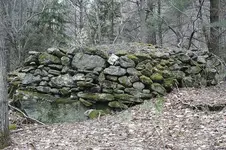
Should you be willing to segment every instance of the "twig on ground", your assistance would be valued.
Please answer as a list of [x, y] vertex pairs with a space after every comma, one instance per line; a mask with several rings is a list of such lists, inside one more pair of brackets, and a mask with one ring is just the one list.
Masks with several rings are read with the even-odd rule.
[[22, 114], [24, 118], [31, 120], [39, 124], [44, 125], [46, 125], [44, 123], [36, 119], [32, 118], [28, 116], [23, 112], [19, 109], [9, 104], [7, 105], [12, 109], [17, 111]]

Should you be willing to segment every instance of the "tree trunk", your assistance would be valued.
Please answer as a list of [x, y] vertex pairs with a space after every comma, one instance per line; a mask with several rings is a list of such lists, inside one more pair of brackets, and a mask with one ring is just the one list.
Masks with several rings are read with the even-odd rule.
[[[219, 34], [219, 27], [217, 26], [212, 26], [214, 27], [210, 27], [210, 37], [208, 45], [209, 51], [219, 56], [221, 56], [220, 48], [219, 46], [220, 42], [218, 41], [220, 41]], [[219, 22], [219, 0], [210, 0], [210, 24], [212, 24], [218, 22]]]
[[[158, 26], [158, 31], [159, 45], [162, 46], [163, 44], [162, 28], [162, 19], [159, 19]], [[161, 16], [161, 0], [158, 0], [158, 5], [157, 3], [158, 7], [158, 14], [160, 18]]]
[[[6, 75], [7, 73], [6, 53], [8, 49], [7, 50], [5, 46], [6, 44], [6, 39], [7, 35], [5, 29], [0, 24], [0, 150], [9, 144], [9, 126], [8, 113], [8, 109], [7, 92]], [[0, 4], [0, 9], [4, 11], [4, 7], [8, 5], [6, 4], [10, 2], [8, 1], [4, 1], [6, 2], [1, 1]], [[4, 23], [5, 21], [6, 16], [5, 13], [1, 13], [3, 14], [0, 14], [0, 22]]]
[[146, 35], [147, 31], [146, 24], [146, 19], [145, 4], [145, 0], [140, 0], [140, 3], [138, 5], [138, 9], [140, 17], [140, 39], [142, 43], [146, 43], [147, 42]]
[[4, 48], [2, 47], [4, 43], [3, 42], [5, 41], [2, 41], [0, 45], [1, 46], [0, 55], [0, 149], [4, 148], [5, 146], [9, 145], [9, 131], [8, 126], [9, 128], [8, 113], [8, 109], [7, 94], [6, 77], [6, 70], [5, 55]]
[[[147, 31], [146, 32], [148, 31], [147, 38], [147, 43], [151, 44], [156, 45], [156, 35], [155, 24], [153, 23], [151, 23], [151, 27], [150, 25], [149, 30], [148, 29], [147, 22], [146, 24]], [[147, 6], [150, 13], [149, 13], [151, 18], [155, 17], [154, 16], [154, 2], [151, 0], [150, 0], [147, 2]], [[147, 21], [148, 15], [146, 12], [147, 16], [146, 17], [146, 23]]]

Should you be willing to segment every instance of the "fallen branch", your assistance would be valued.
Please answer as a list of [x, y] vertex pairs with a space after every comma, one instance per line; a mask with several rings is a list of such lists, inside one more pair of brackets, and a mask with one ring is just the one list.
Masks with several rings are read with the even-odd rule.
[[8, 105], [11, 109], [15, 110], [23, 115], [24, 118], [31, 120], [41, 125], [46, 125], [44, 123], [36, 119], [32, 118], [28, 116], [23, 112], [19, 109], [9, 104]]

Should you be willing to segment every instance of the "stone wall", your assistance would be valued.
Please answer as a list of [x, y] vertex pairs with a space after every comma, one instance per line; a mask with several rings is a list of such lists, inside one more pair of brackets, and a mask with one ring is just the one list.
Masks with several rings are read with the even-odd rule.
[[223, 64], [214, 56], [206, 51], [202, 51], [192, 50], [188, 51], [180, 50], [172, 50], [156, 48], [152, 46], [145, 46], [145, 53], [141, 53], [142, 49], [137, 52], [118, 51], [113, 54], [108, 51], [104, 51], [100, 49], [80, 48], [70, 50], [66, 50], [55, 48], [50, 48], [45, 52], [41, 53], [32, 51], [29, 52], [30, 56], [26, 59], [23, 67], [9, 74], [9, 79], [10, 87], [9, 91], [10, 97], [17, 101], [21, 99], [21, 91], [34, 92], [50, 95], [57, 98], [52, 101], [62, 98], [60, 102], [79, 102], [89, 108], [93, 108], [99, 104], [103, 104], [112, 109], [125, 109], [136, 104], [142, 103], [145, 100], [149, 100], [154, 97], [160, 95], [164, 95], [172, 90], [174, 86], [185, 87], [197, 87], [217, 84], [218, 80], [222, 79], [219, 73]]

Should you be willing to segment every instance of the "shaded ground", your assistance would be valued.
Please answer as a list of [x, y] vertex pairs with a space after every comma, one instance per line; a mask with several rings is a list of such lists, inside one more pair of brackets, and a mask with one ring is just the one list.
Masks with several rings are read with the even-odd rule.
[[165, 102], [161, 102], [162, 99], [156, 99], [134, 107], [128, 110], [112, 116], [106, 116], [95, 120], [91, 120], [83, 122], [70, 124], [67, 123], [42, 126], [28, 126], [23, 128], [23, 130], [16, 133], [11, 133], [12, 145], [4, 150], [21, 150], [26, 149], [45, 150], [43, 149], [54, 150], [58, 149], [67, 150], [121, 150], [155, 150], [159, 149], [174, 150], [226, 150], [226, 83], [224, 82], [217, 86], [199, 89], [189, 88], [175, 90], [164, 98]]

